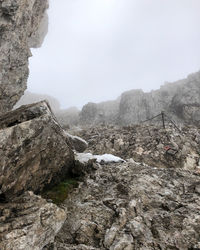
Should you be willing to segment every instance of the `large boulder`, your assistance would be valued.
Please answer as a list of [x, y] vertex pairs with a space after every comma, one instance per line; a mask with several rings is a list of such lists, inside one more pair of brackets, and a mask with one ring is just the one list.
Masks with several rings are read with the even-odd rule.
[[13, 199], [11, 203], [0, 203], [0, 250], [38, 250], [42, 249], [45, 245], [54, 240], [55, 236], [63, 224], [66, 218], [66, 214], [64, 210], [51, 203], [47, 203], [45, 200], [40, 197], [35, 195], [31, 192], [26, 192], [21, 196]]
[[23, 105], [33, 104], [34, 103], [39, 102], [43, 100], [47, 100], [51, 108], [55, 115], [56, 113], [56, 112], [60, 110], [60, 104], [58, 100], [52, 96], [48, 95], [42, 94], [33, 93], [29, 91], [25, 91], [25, 93], [24, 94], [16, 104], [14, 107], [14, 109], [18, 108]]
[[29, 1], [25, 0], [0, 0], [0, 114], [7, 111], [11, 110], [15, 103], [19, 100], [27, 86], [27, 79], [29, 71], [28, 68], [28, 59], [31, 55], [30, 48], [32, 46], [36, 47], [41, 45], [42, 40], [46, 34], [45, 30], [47, 27], [47, 19], [45, 15], [45, 12], [48, 6], [48, 0], [33, 0]]
[[57, 122], [47, 102], [43, 101], [36, 104], [24, 106], [16, 110], [6, 113], [0, 117], [0, 195], [9, 198], [21, 193], [27, 190], [31, 190], [35, 192], [39, 192], [48, 184], [57, 182], [66, 175], [73, 164], [74, 156], [72, 150], [70, 149], [68, 139], [64, 131]]

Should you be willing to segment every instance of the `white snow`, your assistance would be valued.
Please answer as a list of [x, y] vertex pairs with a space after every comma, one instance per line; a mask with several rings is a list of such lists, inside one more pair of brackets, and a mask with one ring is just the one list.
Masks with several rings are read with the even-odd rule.
[[102, 161], [106, 162], [104, 163], [108, 163], [115, 162], [113, 163], [121, 162], [125, 162], [122, 158], [115, 156], [111, 154], [97, 155], [93, 155], [90, 153], [76, 153], [75, 155], [75, 159], [81, 162], [82, 163], [86, 163], [90, 160], [92, 159], [96, 159], [96, 160], [99, 164]]

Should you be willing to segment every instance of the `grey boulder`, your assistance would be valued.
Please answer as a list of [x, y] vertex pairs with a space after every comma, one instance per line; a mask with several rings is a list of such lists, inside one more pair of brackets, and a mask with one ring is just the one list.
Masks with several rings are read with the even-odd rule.
[[0, 197], [10, 198], [20, 194], [28, 190], [39, 192], [43, 190], [45, 186], [58, 182], [68, 173], [74, 162], [74, 155], [69, 146], [69, 143], [64, 131], [57, 122], [47, 102], [43, 101], [32, 105], [23, 106], [17, 110], [6, 113], [0, 117]]

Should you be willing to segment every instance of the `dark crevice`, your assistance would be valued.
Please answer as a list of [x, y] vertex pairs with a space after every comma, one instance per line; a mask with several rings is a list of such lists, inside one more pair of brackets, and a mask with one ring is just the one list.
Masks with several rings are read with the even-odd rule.
[[0, 194], [0, 203], [6, 203], [7, 201], [5, 194]]

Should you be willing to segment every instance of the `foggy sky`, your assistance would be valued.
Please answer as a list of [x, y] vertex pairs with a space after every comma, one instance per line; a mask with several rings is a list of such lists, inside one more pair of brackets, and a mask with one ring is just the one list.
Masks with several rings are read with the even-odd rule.
[[189, 74], [200, 70], [200, 0], [194, 0], [80, 0], [50, 0], [49, 19], [49, 31], [42, 48], [32, 50], [33, 56], [30, 60], [30, 75], [28, 85], [28, 89], [33, 92], [49, 94], [57, 98], [60, 102], [62, 107], [76, 106], [80, 107], [90, 101], [97, 102], [114, 99], [126, 90], [140, 88], [146, 91], [156, 89], [166, 81], [174, 81], [185, 77]]

